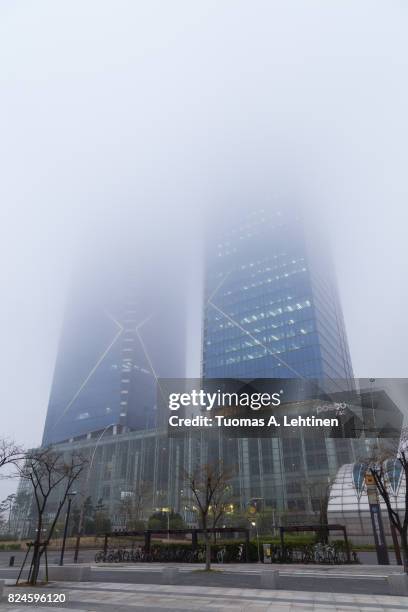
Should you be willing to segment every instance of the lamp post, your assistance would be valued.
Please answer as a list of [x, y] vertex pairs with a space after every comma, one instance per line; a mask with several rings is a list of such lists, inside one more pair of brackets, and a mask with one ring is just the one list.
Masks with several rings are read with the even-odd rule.
[[256, 521], [251, 521], [251, 525], [256, 528], [257, 545], [258, 559], [258, 563], [261, 563], [260, 552], [259, 536], [258, 527]]
[[72, 500], [76, 494], [76, 492], [72, 492], [67, 494], [68, 501], [68, 505], [65, 524], [64, 531], [63, 540], [60, 559], [59, 566], [63, 566], [64, 555], [65, 551], [65, 546], [68, 528], [69, 519]]
[[373, 433], [375, 429], [375, 420], [374, 401], [374, 394], [373, 396], [375, 382], [375, 378], [370, 378], [369, 381], [371, 384], [370, 392], [371, 400], [371, 413], [372, 423]]
[[167, 514], [167, 532], [168, 530], [167, 538], [169, 541], [170, 537], [170, 532], [169, 534], [170, 528], [170, 514], [172, 510], [170, 507], [164, 507], [166, 508], [162, 508], [161, 511]]

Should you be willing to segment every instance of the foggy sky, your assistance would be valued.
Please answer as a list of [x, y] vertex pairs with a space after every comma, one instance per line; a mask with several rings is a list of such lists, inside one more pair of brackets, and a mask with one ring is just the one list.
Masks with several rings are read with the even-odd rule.
[[[237, 200], [253, 208], [265, 194], [287, 193], [309, 205], [330, 234], [355, 376], [408, 377], [407, 289], [407, 195], [408, 87], [406, 82], [408, 6], [400, 1], [275, 2], [271, 1], [142, 2], [138, 1], [3, 1], [0, 5], [0, 214], [1, 276], [2, 280], [0, 366], [1, 433], [29, 447], [41, 439], [66, 294], [75, 266], [102, 234], [117, 236], [119, 242], [133, 235], [145, 257], [159, 233], [161, 249], [176, 245], [189, 261], [193, 304], [199, 305], [197, 291], [201, 270], [194, 271], [206, 211], [228, 206], [232, 215]], [[189, 375], [197, 374], [198, 351], [190, 347]], [[198, 315], [188, 322], [199, 338]], [[13, 486], [0, 482], [0, 500]]]

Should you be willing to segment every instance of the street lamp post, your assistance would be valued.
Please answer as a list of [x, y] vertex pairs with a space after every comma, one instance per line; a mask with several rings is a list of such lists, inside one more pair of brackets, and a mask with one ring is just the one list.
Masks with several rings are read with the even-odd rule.
[[272, 510], [272, 514], [273, 528], [273, 536], [276, 536], [276, 520], [275, 509], [273, 506]]
[[256, 528], [257, 547], [258, 557], [258, 563], [261, 563], [260, 550], [259, 536], [258, 527], [256, 521], [252, 521], [251, 524], [252, 526]]
[[375, 378], [370, 378], [369, 381], [371, 384], [370, 394], [371, 396], [371, 412], [372, 424], [373, 432], [375, 429], [375, 419], [374, 402], [374, 398], [373, 394], [375, 382]]
[[59, 565], [63, 567], [63, 563], [65, 550], [66, 539], [68, 530], [69, 519], [72, 500], [73, 498], [76, 494], [76, 492], [72, 492], [67, 494], [68, 500], [68, 505], [65, 524], [64, 531], [63, 540], [60, 559]]
[[164, 508], [162, 508], [161, 511], [167, 514], [167, 532], [168, 530], [167, 537], [168, 541], [170, 538], [170, 513], [172, 512], [172, 508], [168, 507]]

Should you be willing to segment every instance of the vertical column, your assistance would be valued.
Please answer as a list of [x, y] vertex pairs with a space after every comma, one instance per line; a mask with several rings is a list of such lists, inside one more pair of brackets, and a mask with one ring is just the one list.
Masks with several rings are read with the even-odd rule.
[[283, 462], [281, 438], [277, 437], [273, 437], [271, 440], [272, 446], [273, 473], [274, 475], [275, 489], [277, 492], [277, 509], [279, 508], [283, 509], [286, 505], [286, 485], [285, 472]]
[[381, 508], [379, 502], [377, 489], [374, 478], [368, 471], [365, 476], [365, 480], [370, 511], [371, 519], [375, 542], [378, 562], [379, 565], [388, 565], [389, 561], [388, 550], [385, 537], [381, 513]]
[[326, 449], [328, 461], [329, 470], [329, 474], [332, 478], [336, 475], [338, 467], [337, 460], [337, 456], [335, 444], [335, 439], [327, 437], [325, 439]]

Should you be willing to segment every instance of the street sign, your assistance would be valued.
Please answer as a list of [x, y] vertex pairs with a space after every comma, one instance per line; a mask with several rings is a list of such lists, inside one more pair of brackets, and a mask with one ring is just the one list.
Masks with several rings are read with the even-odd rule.
[[264, 542], [263, 547], [263, 562], [266, 563], [272, 563], [271, 548], [271, 544], [265, 544]]

